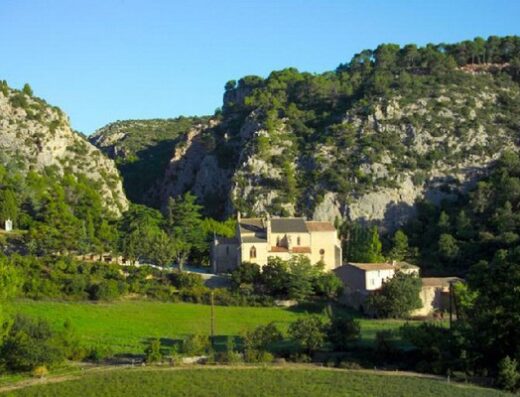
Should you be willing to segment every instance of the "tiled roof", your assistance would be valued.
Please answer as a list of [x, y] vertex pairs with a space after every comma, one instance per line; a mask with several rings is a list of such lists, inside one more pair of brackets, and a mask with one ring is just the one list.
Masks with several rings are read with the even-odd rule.
[[267, 241], [268, 240], [264, 237], [259, 235], [255, 235], [253, 236], [245, 236], [241, 238], [242, 243], [266, 243]]
[[241, 233], [265, 233], [266, 231], [261, 218], [244, 218], [239, 221], [240, 229]]
[[456, 277], [434, 277], [430, 278], [421, 278], [422, 284], [423, 286], [438, 287], [445, 287], [449, 286], [450, 283], [462, 282], [464, 280], [463, 279]]
[[287, 252], [289, 251], [288, 248], [284, 247], [277, 246], [273, 246], [270, 248], [270, 252]]
[[307, 229], [311, 232], [327, 232], [336, 231], [335, 227], [329, 222], [311, 221], [307, 221], [306, 223]]
[[357, 263], [349, 262], [348, 265], [352, 266], [365, 271], [376, 270], [395, 270], [396, 268], [397, 267], [389, 263]]
[[291, 251], [293, 253], [311, 253], [311, 248], [309, 247], [293, 247]]
[[308, 231], [304, 218], [271, 218], [271, 229], [272, 233], [291, 233], [289, 232], [298, 233], [307, 233]]
[[285, 252], [289, 253], [298, 254], [311, 253], [311, 248], [309, 247], [293, 247], [290, 251], [288, 248], [284, 247], [276, 246], [272, 246], [269, 252]]

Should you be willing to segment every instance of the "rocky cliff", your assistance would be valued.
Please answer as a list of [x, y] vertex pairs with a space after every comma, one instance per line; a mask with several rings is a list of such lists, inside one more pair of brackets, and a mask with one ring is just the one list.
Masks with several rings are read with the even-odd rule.
[[97, 184], [104, 199], [105, 205], [117, 216], [129, 206], [123, 190], [120, 175], [113, 161], [107, 158], [81, 135], [71, 129], [67, 117], [59, 108], [51, 106], [41, 99], [37, 98], [26, 92], [9, 88], [5, 82], [1, 82], [0, 88], [0, 160], [3, 165], [16, 168], [23, 171], [32, 170], [41, 171], [48, 167], [52, 167], [61, 172], [65, 171], [75, 174], [82, 174]]
[[392, 230], [414, 215], [417, 200], [425, 199], [435, 203], [455, 197], [476, 183], [505, 149], [517, 150], [519, 128], [520, 90], [514, 73], [506, 63], [467, 66], [461, 59], [458, 66], [445, 49], [433, 51], [431, 47], [421, 48], [411, 57], [406, 47], [379, 46], [367, 59], [356, 55], [349, 65], [340, 65], [336, 71], [315, 75], [291, 69], [274, 72], [266, 79], [252, 76], [227, 83], [222, 112], [204, 123], [196, 122], [186, 127], [170, 150], [170, 159], [163, 169], [164, 176], [149, 193], [163, 206], [169, 196], [175, 196], [189, 190], [197, 195], [209, 214], [225, 218], [237, 210], [248, 215], [259, 215], [266, 212], [276, 215], [301, 215], [320, 220], [348, 219], [378, 224]]

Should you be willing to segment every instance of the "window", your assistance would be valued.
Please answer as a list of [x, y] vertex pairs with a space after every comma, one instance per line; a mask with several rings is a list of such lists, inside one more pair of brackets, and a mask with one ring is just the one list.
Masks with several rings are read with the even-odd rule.
[[375, 280], [373, 279], [371, 279], [371, 283], [373, 287], [375, 284]]
[[256, 258], [256, 249], [253, 245], [250, 250], [250, 256], [251, 260], [252, 258]]
[[276, 240], [276, 246], [280, 246], [280, 237], [278, 236]]
[[298, 235], [297, 240], [297, 246], [301, 246], [301, 239]]
[[325, 250], [324, 249], [320, 249], [319, 253], [322, 257], [325, 253]]
[[226, 255], [230, 256], [229, 255], [229, 246], [226, 246]]

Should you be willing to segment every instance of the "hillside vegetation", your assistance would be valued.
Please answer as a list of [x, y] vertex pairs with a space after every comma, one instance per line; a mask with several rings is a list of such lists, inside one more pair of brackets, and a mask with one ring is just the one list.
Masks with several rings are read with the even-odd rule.
[[8, 172], [24, 174], [30, 171], [44, 173], [48, 169], [59, 175], [66, 174], [80, 179], [84, 179], [99, 192], [102, 197], [102, 205], [115, 215], [119, 215], [128, 208], [128, 202], [123, 191], [119, 173], [113, 162], [105, 157], [97, 148], [92, 145], [80, 134], [71, 129], [67, 116], [57, 107], [51, 106], [41, 99], [34, 96], [30, 86], [26, 84], [23, 90], [17, 90], [9, 87], [5, 81], [0, 81], [0, 165], [4, 166]]
[[207, 125], [208, 117], [181, 117], [174, 119], [131, 120], [114, 122], [98, 130], [88, 140], [109, 157], [116, 160], [117, 165], [124, 177], [123, 183], [125, 191], [131, 201], [139, 203], [157, 204], [153, 196], [152, 188], [163, 176], [166, 168], [172, 156], [174, 149], [181, 141], [181, 137], [188, 131], [198, 125]]
[[251, 75], [226, 84], [222, 111], [217, 113], [215, 125], [192, 129], [185, 134], [182, 148], [175, 150], [160, 185], [152, 194], [164, 205], [170, 196], [176, 196], [190, 190], [197, 195], [207, 214], [226, 216], [237, 210], [248, 215], [258, 215], [267, 211], [274, 215], [303, 215], [319, 219], [344, 219], [376, 222], [392, 230], [416, 212], [415, 200], [425, 198], [437, 204], [474, 185], [503, 150], [516, 147], [520, 122], [517, 110], [520, 102], [519, 77], [519, 37], [491, 37], [486, 40], [480, 38], [451, 45], [403, 46], [384, 44], [373, 50], [364, 50], [331, 72], [311, 74], [291, 68], [273, 72], [266, 78]]

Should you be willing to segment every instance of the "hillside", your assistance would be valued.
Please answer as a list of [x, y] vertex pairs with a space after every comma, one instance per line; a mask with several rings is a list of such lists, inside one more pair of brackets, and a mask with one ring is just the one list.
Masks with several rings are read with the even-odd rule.
[[136, 202], [158, 205], [152, 199], [150, 190], [162, 178], [170, 160], [175, 147], [182, 140], [182, 136], [189, 130], [196, 126], [205, 125], [208, 121], [208, 117], [181, 117], [174, 119], [130, 120], [114, 122], [97, 130], [94, 134], [89, 137], [89, 141], [96, 146], [109, 157], [115, 160], [124, 178], [123, 182], [124, 188], [130, 200]]
[[225, 217], [237, 210], [248, 215], [260, 214], [266, 211], [276, 215], [301, 215], [320, 220], [345, 219], [374, 222], [393, 230], [416, 212], [416, 201], [425, 198], [434, 203], [451, 198], [475, 185], [504, 150], [516, 148], [520, 123], [517, 111], [520, 105], [519, 71], [520, 41], [518, 37], [490, 38], [486, 41], [480, 39], [449, 45], [403, 46], [388, 44], [356, 54], [350, 62], [340, 65], [336, 70], [315, 75], [291, 68], [271, 73], [267, 78], [249, 76], [226, 84], [222, 111], [218, 112], [210, 125], [199, 124], [187, 127], [166, 166], [162, 182], [146, 194], [164, 204], [169, 196], [175, 196], [189, 190], [196, 194], [209, 215]]
[[67, 116], [58, 108], [51, 106], [41, 99], [33, 96], [30, 88], [27, 84], [22, 91], [16, 90], [8, 87], [6, 81], [1, 81], [0, 86], [0, 164], [12, 171], [23, 172], [33, 171], [42, 172], [46, 169], [53, 169], [61, 174], [66, 173], [84, 177], [91, 181], [103, 197], [103, 205], [117, 216], [129, 206], [123, 190], [119, 173], [112, 160], [105, 157], [96, 147], [92, 145], [81, 135], [71, 129]]

